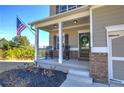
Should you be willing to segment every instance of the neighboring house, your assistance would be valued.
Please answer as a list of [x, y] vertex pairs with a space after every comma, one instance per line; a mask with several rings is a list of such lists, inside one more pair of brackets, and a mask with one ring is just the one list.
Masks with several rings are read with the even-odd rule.
[[48, 18], [39, 20], [31, 23], [29, 24], [37, 28], [36, 34], [35, 60], [38, 60], [38, 47], [39, 29], [45, 30], [45, 31], [49, 32], [49, 45], [52, 46], [54, 52], [54, 56], [58, 56], [60, 65], [63, 61], [63, 48], [66, 44], [70, 46], [70, 58], [73, 59], [84, 60], [88, 60], [89, 64], [90, 74], [93, 79], [102, 82], [110, 82], [110, 80], [114, 80], [119, 82], [124, 83], [124, 31], [124, 6], [110, 6], [104, 5], [100, 6], [78, 5], [51, 5], [50, 8], [50, 15]]

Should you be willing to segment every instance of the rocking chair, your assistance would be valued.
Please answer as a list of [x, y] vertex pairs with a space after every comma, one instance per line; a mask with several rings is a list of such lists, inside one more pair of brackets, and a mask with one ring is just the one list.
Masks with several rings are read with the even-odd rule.
[[69, 45], [65, 45], [63, 53], [64, 55], [63, 54], [64, 59], [69, 60], [70, 58], [70, 46]]
[[53, 56], [53, 53], [52, 46], [48, 46], [47, 48], [46, 46], [46, 58], [45, 56], [46, 60], [49, 56], [52, 60]]

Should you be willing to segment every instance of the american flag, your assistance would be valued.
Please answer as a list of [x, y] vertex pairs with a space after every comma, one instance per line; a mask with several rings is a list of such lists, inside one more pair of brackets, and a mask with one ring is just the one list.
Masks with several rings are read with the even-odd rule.
[[22, 31], [26, 28], [26, 26], [17, 16], [17, 36], [20, 36]]

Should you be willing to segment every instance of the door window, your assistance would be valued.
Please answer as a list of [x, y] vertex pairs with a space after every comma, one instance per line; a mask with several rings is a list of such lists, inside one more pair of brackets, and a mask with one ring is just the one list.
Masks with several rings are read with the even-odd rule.
[[89, 33], [84, 33], [80, 34], [80, 44], [81, 48], [89, 48]]

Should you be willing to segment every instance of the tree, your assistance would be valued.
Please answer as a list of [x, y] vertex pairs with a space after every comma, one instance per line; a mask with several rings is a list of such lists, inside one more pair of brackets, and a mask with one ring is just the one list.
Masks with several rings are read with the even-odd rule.
[[12, 50], [15, 46], [16, 47], [14, 42], [11, 40], [10, 39], [9, 44], [9, 45]]
[[0, 47], [2, 50], [6, 50], [10, 49], [9, 42], [10, 41], [8, 41], [4, 38], [3, 37], [0, 41]]
[[29, 47], [30, 45], [30, 43], [26, 36], [21, 36], [19, 37], [14, 37], [10, 43], [11, 43], [11, 46], [19, 48], [24, 47]]

